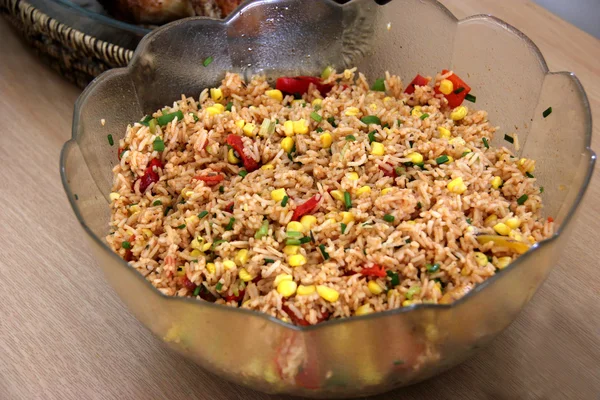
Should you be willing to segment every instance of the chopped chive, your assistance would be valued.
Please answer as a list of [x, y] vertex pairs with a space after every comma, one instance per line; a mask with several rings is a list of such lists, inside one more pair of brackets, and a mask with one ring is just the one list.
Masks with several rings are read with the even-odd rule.
[[145, 115], [143, 119], [139, 122], [143, 125], [148, 126], [150, 121], [154, 118], [150, 115]]
[[472, 219], [471, 218], [467, 218], [466, 221], [468, 224], [472, 224]]
[[379, 91], [384, 92], [385, 90], [385, 79], [383, 78], [378, 78], [380, 79], [376, 79], [371, 89], [371, 90], [375, 91]]
[[381, 121], [379, 117], [371, 115], [370, 116], [366, 116], [362, 118], [361, 117], [361, 122], [362, 122], [367, 125], [374, 124], [381, 125]]
[[458, 89], [454, 90], [454, 94], [459, 94], [465, 90], [465, 88], [463, 87], [459, 87]]
[[267, 258], [264, 259], [265, 264], [267, 264], [274, 263], [275, 261], [275, 260]]
[[162, 201], [160, 200], [155, 200], [152, 204], [152, 206], [157, 206], [162, 205]]
[[534, 178], [534, 175], [529, 172], [526, 172], [526, 176], [529, 178]]
[[153, 143], [153, 149], [156, 151], [160, 152], [164, 151], [165, 147], [165, 145], [163, 139], [159, 137], [156, 137]]
[[260, 239], [264, 237], [268, 234], [269, 224], [267, 220], [264, 220], [261, 226], [254, 235], [255, 239]]
[[395, 362], [394, 360], [394, 365], [403, 365], [404, 363], [404, 361], [402, 360], [396, 360]]
[[476, 103], [476, 96], [470, 94], [470, 93], [465, 95], [465, 100], [470, 101], [468, 102]]
[[315, 111], [317, 111], [321, 109], [321, 105], [317, 105], [319, 104], [316, 105], [313, 107]]
[[528, 200], [528, 196], [529, 195], [525, 194], [523, 195], [517, 199], [517, 203], [520, 205], [522, 205]]
[[214, 60], [212, 56], [210, 56], [203, 60], [203, 63], [202, 63], [204, 67], [208, 67], [213, 61]]
[[341, 233], [344, 234], [345, 234], [345, 232], [347, 227], [348, 226], [344, 223], [339, 224], [341, 225]]
[[287, 237], [290, 238], [301, 238], [303, 237], [303, 233], [302, 232], [294, 231], [287, 231], [286, 234]]
[[405, 296], [408, 300], [412, 300], [413, 296], [421, 292], [421, 287], [419, 286], [413, 286], [409, 288], [405, 295]]
[[370, 143], [375, 142], [376, 140], [375, 135], [377, 131], [372, 131], [368, 133], [369, 144]]
[[228, 102], [225, 108], [226, 111], [230, 111], [231, 112], [233, 106], [233, 102], [229, 101], [231, 102]]
[[313, 232], [311, 229], [309, 232], [310, 237], [312, 241], [312, 242], [316, 242], [315, 238], [313, 234]]
[[322, 71], [321, 76], [322, 79], [326, 79], [335, 71], [333, 67], [332, 66], [328, 66]]
[[112, 135], [110, 134], [108, 134], [107, 137], [109, 145], [112, 146], [114, 145], [114, 140]]
[[421, 120], [424, 120], [429, 117], [429, 114], [427, 113], [423, 113], [420, 117]]
[[422, 204], [423, 203], [419, 202], [417, 204], [417, 209], [421, 209], [422, 208]]
[[405, 240], [406, 245], [407, 244], [409, 244], [413, 241], [409, 238]]
[[394, 216], [389, 214], [385, 214], [383, 218], [386, 222], [390, 223], [394, 222], [395, 218]]
[[201, 288], [201, 285], [200, 285], [198, 286], [194, 289], [193, 295], [195, 296], [198, 296], [200, 292]]
[[227, 242], [226, 240], [217, 240], [211, 245], [213, 246], [211, 246], [213, 250], [215, 249], [220, 245]]
[[181, 110], [171, 113], [165, 114], [156, 118], [158, 125], [162, 127], [166, 125], [172, 121], [176, 118], [180, 121], [183, 119], [183, 114]]
[[218, 190], [219, 190], [219, 191], [222, 195], [224, 192], [224, 186], [221, 185]]
[[461, 154], [461, 158], [466, 156], [467, 155], [471, 153], [472, 152], [466, 151]]
[[402, 125], [403, 121], [400, 119], [398, 119], [397, 122], [398, 126]]
[[441, 266], [437, 263], [433, 264], [426, 264], [426, 268], [429, 273], [434, 273], [438, 271], [440, 267]]
[[387, 276], [391, 278], [391, 282], [390, 282], [393, 287], [398, 286], [400, 283], [399, 277], [398, 273], [391, 271], [386, 271]]
[[123, 241], [122, 244], [122, 248], [127, 249], [131, 249], [131, 245], [129, 241]]
[[178, 226], [177, 225], [177, 229], [184, 229], [186, 228], [186, 224], [182, 224]]
[[514, 144], [514, 138], [506, 134], [504, 136], [504, 140], [512, 144]]
[[356, 141], [356, 137], [353, 135], [347, 135], [345, 138], [346, 141]]
[[191, 115], [196, 123], [197, 122], [199, 121], [199, 120], [198, 116], [194, 113], [190, 112], [189, 115]]
[[327, 122], [331, 124], [333, 128], [337, 127], [337, 125], [335, 121], [335, 118], [333, 117], [329, 117], [328, 119], [327, 117]]
[[281, 202], [281, 207], [285, 207], [287, 205], [289, 198], [288, 196], [284, 196]]
[[322, 133], [324, 130], [320, 127], [318, 127], [314, 130], [318, 133]]
[[279, 119], [276, 119], [275, 122], [277, 124], [279, 124]]
[[225, 230], [228, 231], [233, 230], [233, 226], [235, 222], [235, 218], [234, 217], [230, 217], [229, 223], [226, 225]]
[[285, 245], [295, 245], [297, 246], [302, 244], [301, 240], [299, 239], [287, 239], [285, 243], [287, 244]]
[[482, 140], [483, 143], [485, 148], [488, 149], [489, 149], [489, 144], [487, 138], [483, 137]]
[[148, 124], [149, 130], [151, 134], [155, 134], [156, 132], [157, 120], [155, 119], [151, 119]]
[[317, 122], [321, 122], [322, 120], [322, 116], [320, 115], [315, 111], [314, 111], [310, 113], [310, 118]]
[[420, 163], [414, 164], [414, 166], [416, 166], [422, 169], [424, 168], [424, 162], [422, 162]]
[[542, 185], [539, 190], [540, 190], [540, 194], [544, 192], [544, 188]]
[[167, 214], [168, 214], [170, 210], [172, 210], [173, 207], [171, 206], [167, 206], [169, 207], [166, 207], [164, 211], [163, 216], [167, 216]]
[[350, 194], [349, 192], [344, 192], [344, 201], [346, 209], [346, 210], [350, 210], [348, 209], [352, 208], [352, 204]]
[[396, 166], [394, 169], [394, 172], [399, 176], [404, 175], [406, 173], [406, 169], [405, 168], [400, 166]]
[[438, 165], [443, 164], [449, 161], [449, 157], [446, 155], [442, 155], [435, 160]]
[[201, 219], [208, 215], [208, 211], [205, 210], [203, 211], [198, 214], [198, 218]]
[[311, 237], [304, 237], [300, 239], [299, 240], [301, 244], [305, 244], [310, 242], [312, 241]]
[[330, 257], [328, 253], [327, 253], [325, 249], [325, 245], [324, 244], [320, 244], [318, 247], [324, 259], [324, 260], [328, 260]]
[[543, 118], [546, 118], [548, 116], [552, 113], [552, 107], [551, 107], [547, 108], [547, 109], [543, 111]]
[[238, 173], [238, 175], [242, 177], [243, 179], [248, 173], [245, 169], [241, 169]]
[[216, 291], [220, 291], [222, 289], [223, 285], [221, 282], [218, 282], [215, 287]]

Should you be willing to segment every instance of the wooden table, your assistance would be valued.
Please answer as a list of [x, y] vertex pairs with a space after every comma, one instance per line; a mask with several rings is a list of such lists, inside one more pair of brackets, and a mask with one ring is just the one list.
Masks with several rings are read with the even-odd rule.
[[[127, 310], [104, 280], [82, 237], [83, 233], [68, 205], [59, 179], [58, 160], [61, 145], [69, 138], [73, 104], [79, 91], [39, 62], [36, 56], [26, 50], [13, 31], [2, 20], [0, 30], [3, 46], [0, 65], [0, 172], [1, 181], [0, 240], [5, 249], [0, 260], [0, 399], [89, 399], [93, 398], [128, 399], [287, 399], [287, 396], [268, 396], [231, 384], [213, 376], [162, 346]], [[430, 399], [598, 399], [600, 394], [600, 264], [594, 251], [600, 243], [600, 172], [594, 177], [574, 228], [573, 236], [548, 280], [512, 326], [473, 359], [432, 380], [375, 398]], [[570, 70], [577, 74], [587, 91], [596, 121], [600, 121], [599, 41], [532, 3], [514, 0], [465, 0], [445, 2], [458, 17], [481, 13], [491, 13], [518, 27], [539, 45], [552, 70]], [[596, 123], [593, 148], [600, 151], [600, 127]]]

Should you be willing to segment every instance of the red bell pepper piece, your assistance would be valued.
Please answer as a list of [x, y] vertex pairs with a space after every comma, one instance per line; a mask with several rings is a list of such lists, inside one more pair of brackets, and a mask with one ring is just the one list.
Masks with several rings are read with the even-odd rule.
[[239, 289], [237, 297], [235, 294], [227, 295], [225, 296], [225, 300], [228, 301], [234, 301], [238, 302], [242, 300], [244, 298], [245, 290], [240, 290]]
[[242, 159], [244, 166], [249, 173], [255, 170], [259, 167], [258, 163], [252, 158], [245, 155], [244, 151], [244, 145], [241, 136], [235, 135], [236, 134], [231, 134], [227, 136], [227, 142], [238, 154]]
[[223, 175], [215, 174], [213, 175], [199, 175], [194, 177], [194, 179], [203, 181], [207, 186], [214, 186], [218, 184], [224, 180], [224, 179]]
[[161, 168], [161, 169], [163, 168], [163, 164], [161, 160], [156, 158], [155, 158], [151, 160], [147, 166], [146, 170], [151, 169], [154, 167]]
[[298, 221], [301, 217], [305, 215], [313, 212], [318, 206], [321, 199], [321, 194], [317, 194], [308, 200], [295, 208], [292, 218], [293, 221]]
[[193, 292], [196, 289], [197, 285], [193, 282], [189, 280], [187, 276], [184, 276], [182, 279], [182, 285], [188, 289], [188, 290]]
[[276, 89], [289, 94], [303, 94], [307, 93], [310, 84], [313, 83], [322, 96], [326, 96], [333, 87], [331, 84], [322, 84], [322, 78], [306, 76], [299, 76], [297, 77], [282, 77], [277, 79], [276, 84]]
[[162, 162], [158, 159], [155, 158], [150, 161], [144, 172], [144, 175], [139, 178], [140, 182], [139, 189], [141, 193], [144, 193], [150, 185], [150, 184], [158, 182], [160, 178], [157, 172], [155, 172], [153, 167], [162, 168], [163, 166]]
[[408, 94], [413, 94], [415, 90], [415, 86], [425, 86], [429, 83], [429, 79], [426, 78], [418, 74], [416, 76], [406, 88], [404, 92]]
[[[449, 107], [454, 108], [460, 106], [463, 102], [466, 96], [472, 89], [459, 77], [454, 73], [446, 78], [453, 83], [453, 90], [449, 95], [444, 95], [448, 102]], [[435, 86], [435, 93], [440, 94], [439, 86]], [[441, 74], [446, 74], [450, 71], [443, 69]], [[463, 88], [463, 90], [460, 89]]]
[[365, 276], [385, 277], [386, 276], [386, 272], [383, 266], [382, 266], [375, 264], [371, 267], [367, 268], [363, 268], [360, 273]]
[[547, 220], [549, 223], [553, 223], [554, 221], [555, 220], [551, 217], [548, 217]]
[[227, 204], [224, 211], [231, 213], [233, 212], [234, 204], [234, 202], [230, 202], [232, 203]]

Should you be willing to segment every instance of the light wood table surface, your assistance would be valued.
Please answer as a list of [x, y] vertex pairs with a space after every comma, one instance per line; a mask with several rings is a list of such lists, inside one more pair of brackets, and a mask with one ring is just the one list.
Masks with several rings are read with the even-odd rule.
[[[69, 207], [59, 179], [58, 159], [61, 146], [69, 138], [73, 104], [79, 91], [41, 63], [22, 43], [3, 19], [0, 23], [2, 46], [0, 58], [0, 240], [4, 249], [0, 258], [0, 399], [287, 399], [291, 397], [265, 395], [223, 381], [162, 346], [128, 311], [105, 281], [83, 238], [84, 234]], [[516, 321], [488, 347], [463, 364], [429, 381], [373, 398], [432, 399], [600, 399], [600, 257], [595, 252], [600, 245], [600, 173], [595, 173], [571, 239], [550, 277]], [[600, 41], [530, 2], [483, 0], [448, 1], [446, 5], [459, 17], [481, 13], [494, 14], [522, 30], [542, 49], [551, 70], [570, 70], [577, 74], [589, 96], [595, 120], [600, 122]], [[596, 122], [592, 148], [600, 151], [600, 124]]]

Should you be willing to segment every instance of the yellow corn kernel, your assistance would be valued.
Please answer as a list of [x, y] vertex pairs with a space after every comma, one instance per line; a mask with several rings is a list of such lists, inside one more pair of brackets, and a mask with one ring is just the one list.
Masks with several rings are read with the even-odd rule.
[[371, 192], [371, 188], [368, 186], [363, 186], [356, 190], [356, 194], [357, 196], [361, 196], [363, 194], [369, 193]]
[[141, 230], [144, 236], [144, 237], [149, 238], [153, 236], [154, 235], [152, 231], [152, 230], [145, 228]]
[[277, 276], [276, 277], [273, 283], [275, 285], [273, 286], [277, 286], [283, 281], [292, 281], [293, 279], [292, 275], [286, 274], [281, 274]]
[[322, 104], [322, 99], [318, 98], [317, 98], [313, 100], [311, 104], [312, 104], [313, 107], [317, 106], [321, 106]]
[[199, 220], [199, 219], [196, 215], [192, 215], [192, 216], [185, 218], [186, 224], [191, 225], [192, 225], [198, 222]]
[[375, 103], [371, 103], [369, 107], [374, 111], [377, 110], [377, 105]]
[[197, 257], [201, 255], [203, 253], [200, 250], [196, 249], [195, 249], [190, 252], [190, 256], [195, 257]]
[[373, 310], [370, 304], [369, 305], [368, 303], [361, 306], [356, 309], [355, 314], [356, 316], [360, 316], [369, 314], [373, 313]]
[[247, 249], [240, 249], [236, 254], [234, 259], [236, 264], [239, 266], [242, 266], [247, 263], [248, 259], [248, 253], [249, 253]]
[[471, 273], [470, 272], [467, 268], [468, 267], [463, 267], [461, 270], [461, 275], [463, 276], [467, 276]]
[[207, 263], [206, 266], [207, 271], [212, 274], [214, 274], [216, 271], [216, 267], [214, 263]]
[[178, 276], [182, 276], [186, 275], [185, 266], [179, 266], [177, 269], [177, 274]]
[[204, 244], [201, 247], [201, 251], [205, 252], [209, 250], [212, 246], [213, 243], [212, 242], [208, 242]]
[[203, 246], [205, 242], [204, 238], [200, 237], [197, 237], [191, 241], [191, 247], [194, 249], [202, 250]]
[[214, 100], [216, 102], [223, 100], [223, 94], [221, 89], [219, 88], [211, 88], [210, 91], [210, 95], [213, 101]]
[[372, 143], [371, 144], [371, 153], [372, 155], [381, 156], [385, 154], [385, 148], [383, 144], [378, 142], [374, 142]]
[[286, 280], [281, 282], [277, 285], [277, 292], [283, 296], [284, 297], [289, 297], [295, 294], [297, 289], [297, 286], [296, 282], [290, 280]]
[[503, 181], [501, 177], [497, 176], [495, 176], [492, 180], [491, 182], [491, 186], [495, 189], [497, 189], [502, 185]]
[[384, 103], [386, 103], [394, 99], [391, 98], [393, 97], [386, 96], [383, 100]]
[[232, 148], [228, 150], [227, 157], [228, 162], [232, 164], [237, 164], [241, 161], [235, 156], [234, 150]]
[[329, 132], [325, 132], [320, 136], [321, 144], [322, 148], [329, 148], [331, 145], [333, 140], [331, 135]]
[[521, 234], [513, 230], [511, 230], [508, 236], [513, 239], [519, 241], [523, 241], [523, 238]]
[[454, 158], [451, 156], [446, 156], [448, 157], [448, 161], [445, 163], [448, 164], [454, 162]]
[[334, 190], [330, 192], [331, 196], [335, 199], [339, 201], [344, 201], [344, 195], [342, 191], [338, 190]]
[[244, 120], [239, 120], [235, 122], [235, 124], [238, 128], [242, 129], [245, 125], [246, 124]]
[[293, 122], [293, 127], [295, 135], [296, 134], [307, 134], [309, 130], [305, 119], [301, 119]]
[[422, 114], [422, 107], [420, 106], [415, 106], [411, 111], [411, 116], [413, 116], [420, 117]]
[[129, 210], [132, 214], [136, 214], [140, 212], [141, 211], [140, 207], [136, 204], [129, 206]]
[[267, 90], [265, 93], [267, 96], [273, 99], [281, 102], [283, 99], [283, 95], [281, 91], [277, 89], [272, 89], [274, 90]]
[[293, 136], [294, 134], [294, 125], [293, 121], [285, 121], [283, 125], [283, 130], [285, 135], [288, 136]]
[[454, 193], [459, 194], [463, 194], [466, 190], [467, 188], [463, 181], [462, 177], [458, 177], [450, 182], [447, 186], [448, 190]]
[[451, 137], [451, 131], [444, 127], [439, 126], [437, 129], [439, 133], [440, 138], [446, 139], [450, 139]]
[[211, 106], [219, 110], [219, 113], [223, 113], [225, 109], [225, 105], [224, 107], [223, 105], [219, 103], [216, 103]]
[[468, 226], [470, 227], [467, 227], [466, 231], [467, 233], [471, 233], [475, 232], [475, 228], [472, 226]]
[[531, 244], [535, 244], [536, 242], [535, 238], [532, 236], [528, 236], [527, 240], [528, 238], [528, 240]]
[[447, 95], [449, 95], [454, 89], [453, 82], [447, 79], [443, 79], [440, 83], [439, 87], [439, 91], [444, 94]]
[[411, 300], [405, 300], [402, 302], [402, 306], [405, 307], [407, 307], [413, 304], [413, 301]]
[[253, 280], [254, 278], [245, 268], [241, 268], [238, 274], [239, 278], [243, 281], [245, 282], [249, 282]]
[[121, 197], [119, 193], [115, 192], [111, 192], [113, 193], [110, 193], [109, 197], [111, 201], [114, 201], [120, 198]]
[[373, 294], [376, 295], [378, 295], [382, 293], [383, 292], [383, 288], [375, 281], [371, 280], [373, 281], [369, 281], [368, 286], [369, 291]]
[[304, 227], [304, 231], [307, 232], [311, 230], [313, 226], [317, 223], [317, 218], [311, 215], [306, 215], [301, 218], [300, 222], [303, 226]]
[[292, 105], [301, 105], [305, 103], [306, 102], [302, 99], [296, 99], [292, 101]]
[[248, 307], [251, 301], [252, 300], [247, 300], [243, 302], [241, 306], [241, 307], [245, 308], [243, 307]]
[[411, 152], [413, 153], [409, 153], [406, 157], [410, 159], [413, 164], [419, 164], [423, 162], [424, 160], [424, 159], [423, 155], [417, 152]]
[[465, 106], [461, 106], [457, 107], [452, 111], [450, 116], [452, 120], [457, 121], [461, 120], [467, 116], [468, 110]]
[[283, 250], [284, 253], [289, 256], [296, 255], [298, 252], [300, 248], [300, 246], [294, 245], [286, 245]]
[[333, 224], [337, 223], [337, 220], [334, 218], [330, 218], [325, 221], [330, 222], [328, 223]]
[[281, 147], [286, 153], [290, 153], [292, 151], [294, 144], [294, 139], [291, 137], [285, 137], [281, 142]]
[[297, 295], [308, 295], [313, 293], [316, 291], [316, 287], [313, 285], [303, 286], [305, 285], [299, 285], [297, 289]]
[[288, 261], [289, 265], [293, 267], [296, 267], [301, 266], [306, 264], [306, 259], [303, 255], [299, 254], [289, 256]]
[[498, 217], [494, 214], [490, 215], [484, 220], [484, 225], [489, 226], [491, 226], [495, 224], [498, 219]]
[[318, 285], [316, 288], [318, 295], [329, 302], [334, 302], [338, 300], [339, 296], [339, 292], [334, 289], [328, 287], [323, 285]]
[[223, 265], [225, 269], [229, 270], [237, 268], [236, 267], [236, 265], [234, 261], [227, 259], [223, 261]]
[[456, 137], [449, 140], [449, 144], [453, 145], [454, 146], [464, 146], [466, 143], [464, 139], [460, 137]]
[[209, 115], [216, 115], [221, 113], [221, 110], [220, 112], [219, 108], [212, 106], [208, 107], [207, 106], [206, 110]]
[[296, 221], [292, 221], [287, 224], [286, 229], [287, 231], [304, 232], [304, 225], [300, 222]]
[[255, 135], [255, 128], [256, 128], [255, 124], [251, 123], [246, 123], [242, 129], [244, 134], [245, 135], [249, 137], [254, 137]]
[[347, 224], [354, 221], [355, 219], [354, 215], [350, 212], [341, 212], [342, 219], [342, 223]]
[[495, 231], [499, 234], [504, 236], [508, 236], [511, 230], [511, 228], [505, 224], [501, 222], [496, 224], [493, 227], [494, 231]]
[[518, 229], [521, 223], [520, 219], [516, 217], [511, 217], [513, 218], [509, 218], [506, 222], [506, 226], [507, 225], [512, 229]]
[[[526, 172], [533, 173], [535, 170], [535, 163], [533, 162], [529, 165], [527, 169], [523, 169], [525, 173]], [[524, 167], [525, 163], [529, 163], [527, 162], [531, 161], [526, 158], [521, 158], [518, 163], [519, 167]]]
[[271, 192], [271, 197], [274, 201], [279, 202], [286, 196], [286, 190], [283, 188], [279, 188], [281, 189], [276, 189], [272, 191]]
[[360, 112], [360, 110], [358, 108], [354, 107], [350, 107], [346, 109], [345, 114], [347, 116], [357, 116]]
[[407, 224], [412, 225], [416, 225], [416, 221], [412, 220], [408, 220], [410, 221], [406, 221]]
[[346, 177], [350, 180], [358, 180], [359, 178], [359, 177], [358, 173], [354, 172], [350, 172], [346, 174]]
[[182, 194], [184, 198], [188, 198], [192, 196], [194, 193], [194, 191], [192, 190], [187, 190], [189, 191], [184, 191]]
[[505, 268], [512, 262], [512, 258], [507, 256], [506, 257], [502, 257], [498, 258], [496, 262], [495, 261], [494, 266], [501, 270]]
[[487, 265], [488, 264], [488, 260], [486, 255], [484, 253], [480, 252], [475, 252], [474, 254], [477, 264], [481, 267], [483, 267]]
[[265, 170], [272, 170], [274, 169], [274, 165], [272, 164], [266, 164], [260, 167], [262, 168], [260, 169]]

